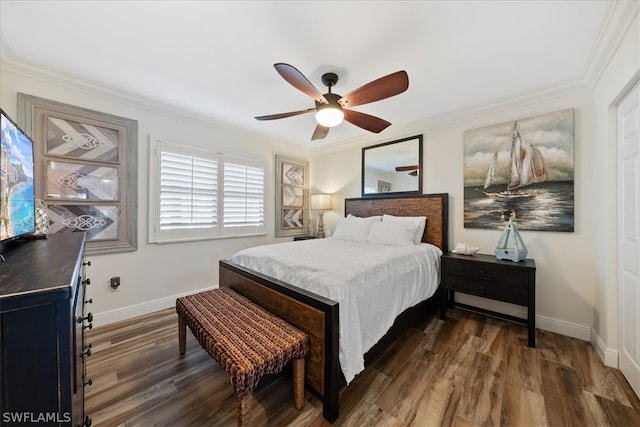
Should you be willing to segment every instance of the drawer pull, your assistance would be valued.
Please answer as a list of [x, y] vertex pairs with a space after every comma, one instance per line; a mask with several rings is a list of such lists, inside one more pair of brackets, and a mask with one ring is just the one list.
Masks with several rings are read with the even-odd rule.
[[87, 380], [89, 381], [84, 382], [84, 386], [91, 386], [93, 382], [92, 383], [92, 379]]
[[85, 304], [91, 304], [93, 303], [92, 299], [87, 299], [89, 300], [85, 300]]
[[86, 348], [86, 350], [81, 353], [80, 354], [81, 357], [90, 356], [91, 356], [92, 352], [91, 350], [92, 346], [92, 344], [89, 344]]
[[91, 283], [90, 279], [87, 279], [82, 282], [82, 283], [86, 285], [90, 285]]
[[83, 318], [84, 317], [78, 317], [77, 323], [81, 323], [86, 320], [89, 322], [92, 322], [93, 320], [93, 315], [90, 311], [87, 316]]
[[89, 325], [83, 326], [84, 331], [85, 330], [87, 329], [91, 330], [92, 328], [92, 323], [87, 324]]
[[88, 262], [84, 262], [83, 265], [84, 266], [91, 266], [91, 261], [86, 261]]
[[484, 274], [484, 270], [480, 269], [482, 270], [479, 270], [479, 274], [482, 276], [484, 276], [485, 272]]

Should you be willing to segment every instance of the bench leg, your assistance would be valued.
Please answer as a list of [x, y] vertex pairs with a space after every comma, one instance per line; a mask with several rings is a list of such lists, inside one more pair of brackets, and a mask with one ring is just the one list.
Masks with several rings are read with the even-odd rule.
[[238, 427], [251, 427], [251, 416], [252, 398], [252, 394], [250, 393], [241, 398], [237, 398], [237, 423]]
[[182, 315], [178, 313], [178, 320], [179, 348], [179, 354], [185, 354], [186, 348], [186, 324], [184, 319]]
[[304, 398], [304, 380], [305, 376], [304, 372], [305, 368], [304, 364], [305, 360], [304, 358], [300, 358], [296, 359], [293, 359], [292, 363], [293, 373], [293, 384], [294, 404], [297, 410], [303, 407], [305, 399]]

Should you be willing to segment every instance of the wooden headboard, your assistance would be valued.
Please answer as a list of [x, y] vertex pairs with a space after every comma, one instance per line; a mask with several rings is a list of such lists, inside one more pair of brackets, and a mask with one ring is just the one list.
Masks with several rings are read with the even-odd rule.
[[437, 194], [426, 194], [403, 197], [349, 198], [345, 199], [345, 216], [349, 214], [361, 217], [385, 214], [399, 216], [427, 216], [427, 221], [422, 241], [438, 246], [444, 252], [448, 252], [448, 193], [439, 193]]

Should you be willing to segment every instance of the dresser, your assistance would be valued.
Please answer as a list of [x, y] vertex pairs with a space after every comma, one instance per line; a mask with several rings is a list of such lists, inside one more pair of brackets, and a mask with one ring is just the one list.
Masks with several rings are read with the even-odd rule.
[[[494, 255], [477, 254], [470, 256], [448, 253], [441, 256], [441, 276], [443, 291], [441, 306], [441, 319], [445, 320], [447, 308], [457, 306], [488, 314], [497, 317], [526, 324], [528, 328], [528, 347], [535, 347], [535, 276], [536, 268], [534, 259], [528, 259], [517, 262], [497, 259]], [[476, 307], [455, 301], [455, 292], [459, 292], [527, 307], [527, 318], [521, 318]]]
[[53, 234], [46, 239], [9, 243], [0, 249], [6, 261], [0, 263], [0, 330], [2, 337], [0, 359], [2, 378], [0, 382], [0, 425], [34, 425], [89, 426], [92, 420], [84, 412], [84, 387], [92, 382], [86, 378], [86, 359], [91, 353], [91, 345], [85, 342], [85, 330], [91, 328], [92, 314], [87, 311], [86, 287], [91, 282], [84, 277], [86, 268], [89, 263], [85, 263], [85, 233]]

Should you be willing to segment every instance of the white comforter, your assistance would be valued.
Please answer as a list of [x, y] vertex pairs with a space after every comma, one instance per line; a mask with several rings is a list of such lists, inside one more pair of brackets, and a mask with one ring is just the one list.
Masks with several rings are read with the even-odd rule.
[[342, 370], [348, 384], [364, 367], [364, 355], [387, 331], [401, 312], [433, 295], [439, 284], [440, 249], [429, 244], [405, 247], [370, 244], [328, 238], [266, 245], [243, 250], [231, 257], [229, 261], [339, 302], [340, 320], [339, 357]]

